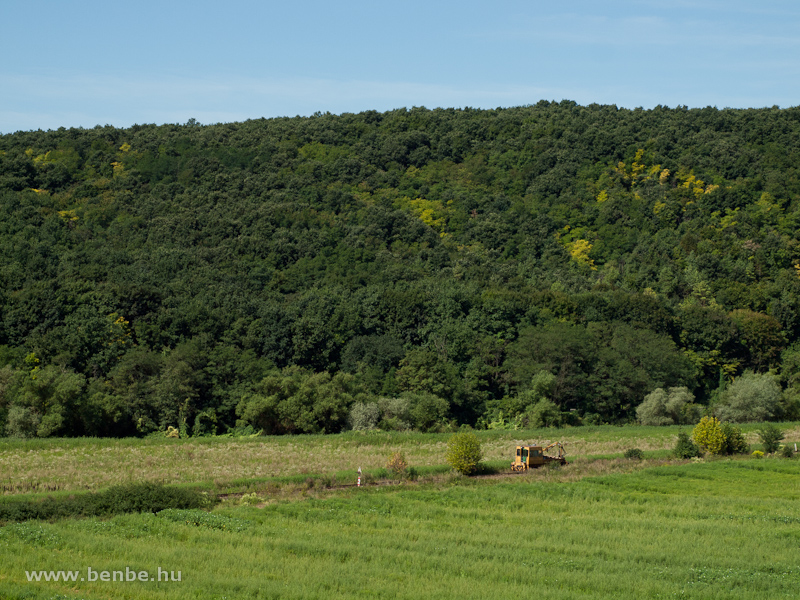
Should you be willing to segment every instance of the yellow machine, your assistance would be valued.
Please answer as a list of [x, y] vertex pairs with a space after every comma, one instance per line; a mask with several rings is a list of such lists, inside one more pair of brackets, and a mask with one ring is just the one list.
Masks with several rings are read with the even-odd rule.
[[[560, 442], [555, 442], [544, 447], [540, 446], [517, 446], [516, 451], [515, 460], [511, 464], [512, 471], [520, 472], [532, 468], [536, 468], [551, 462], [557, 462], [562, 465], [568, 464], [566, 460], [564, 448]], [[546, 452], [553, 448], [557, 448], [555, 456], [546, 454]]]

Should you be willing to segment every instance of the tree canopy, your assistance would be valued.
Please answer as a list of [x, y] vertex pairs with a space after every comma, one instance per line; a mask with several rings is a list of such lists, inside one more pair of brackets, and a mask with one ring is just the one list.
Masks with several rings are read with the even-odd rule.
[[491, 421], [498, 407], [530, 408], [523, 399], [538, 372], [554, 376], [547, 401], [584, 422], [626, 422], [636, 419], [635, 407], [653, 390], [686, 387], [701, 405], [710, 403], [741, 373], [781, 373], [779, 384], [795, 392], [795, 349], [800, 330], [800, 109], [628, 109], [563, 102], [496, 110], [419, 108], [209, 125], [144, 125], [22, 132], [0, 136], [0, 435], [141, 435], [175, 426], [190, 434], [221, 433], [245, 424], [270, 433], [338, 431], [347, 426], [348, 409], [405, 395], [423, 427]]

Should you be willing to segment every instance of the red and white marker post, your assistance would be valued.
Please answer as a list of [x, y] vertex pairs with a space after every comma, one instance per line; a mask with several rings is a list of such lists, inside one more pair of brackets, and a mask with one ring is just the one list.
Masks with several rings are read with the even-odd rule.
[[357, 486], [360, 487], [361, 487], [361, 480], [362, 472], [360, 466], [358, 469], [358, 479]]

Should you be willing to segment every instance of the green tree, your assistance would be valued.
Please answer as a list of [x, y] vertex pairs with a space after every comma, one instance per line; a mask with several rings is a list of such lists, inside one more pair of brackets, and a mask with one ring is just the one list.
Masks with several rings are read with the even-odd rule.
[[733, 381], [722, 393], [719, 403], [714, 407], [715, 413], [720, 419], [738, 423], [764, 421], [774, 418], [778, 411], [781, 398], [781, 390], [776, 377], [770, 374], [745, 373]]
[[694, 395], [685, 387], [662, 389], [661, 387], [656, 389], [645, 397], [643, 402], [636, 408], [637, 420], [643, 425], [658, 425], [691, 424], [700, 419], [700, 407], [694, 403]]
[[51, 365], [36, 367], [27, 374], [20, 374], [8, 414], [8, 420], [6, 428], [10, 435], [21, 437], [48, 437], [56, 435], [80, 435], [83, 431], [80, 415], [80, 405], [83, 400], [86, 381], [82, 375]]
[[430, 431], [435, 431], [441, 428], [449, 411], [449, 405], [446, 400], [430, 393], [424, 392], [405, 392], [400, 396], [409, 402], [409, 415], [415, 429], [425, 432]]
[[298, 367], [287, 367], [280, 372], [264, 378], [254, 392], [244, 397], [237, 407], [236, 412], [240, 419], [237, 424], [248, 425], [267, 434], [302, 433], [334, 433], [345, 429], [351, 405], [356, 401], [364, 402], [366, 397], [358, 387], [352, 375], [340, 372], [332, 376], [327, 372], [313, 373]]

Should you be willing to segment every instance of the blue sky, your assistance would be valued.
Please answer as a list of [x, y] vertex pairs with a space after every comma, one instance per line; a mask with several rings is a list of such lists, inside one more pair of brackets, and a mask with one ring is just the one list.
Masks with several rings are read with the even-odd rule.
[[800, 2], [782, 0], [763, 2], [736, 0], [571, 2], [442, 0], [394, 2], [364, 1], [269, 1], [229, 0], [222, 2], [171, 0], [118, 3], [94, 1], [6, 0], [0, 8], [0, 132], [109, 124], [125, 128], [135, 123], [184, 123], [191, 117], [202, 123], [239, 121], [252, 118], [350, 112], [418, 106], [491, 108], [532, 104], [544, 99], [650, 108], [654, 106], [783, 107], [800, 105]]

